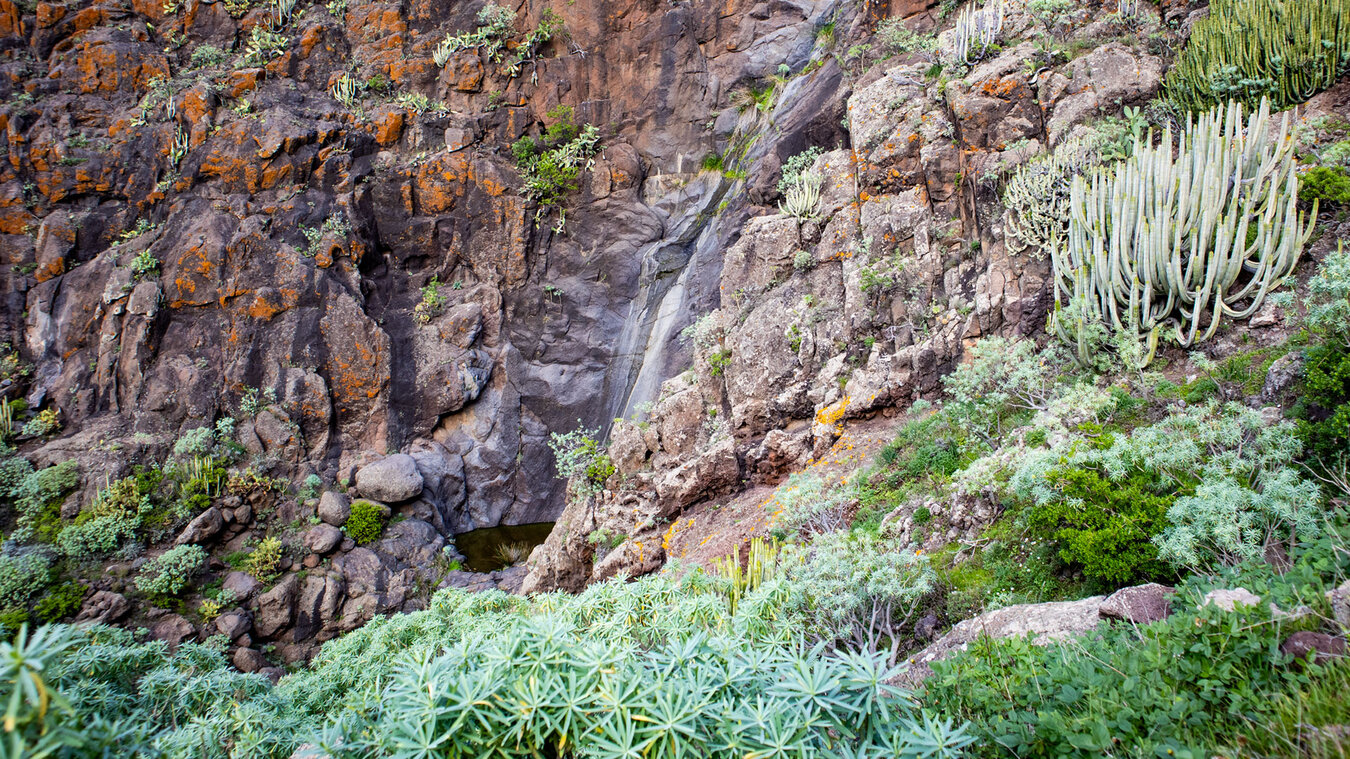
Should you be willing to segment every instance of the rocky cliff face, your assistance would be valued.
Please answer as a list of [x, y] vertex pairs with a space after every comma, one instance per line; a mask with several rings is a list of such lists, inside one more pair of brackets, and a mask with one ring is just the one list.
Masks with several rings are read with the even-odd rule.
[[[749, 219], [725, 253], [720, 278], [721, 306], [698, 321], [693, 331], [695, 366], [665, 382], [647, 420], [620, 422], [612, 432], [611, 454], [618, 469], [599, 496], [570, 503], [549, 542], [534, 553], [525, 589], [574, 588], [620, 574], [640, 574], [661, 566], [671, 531], [691, 504], [755, 483], [772, 482], [811, 463], [829, 450], [849, 418], [866, 417], [934, 393], [969, 343], [989, 335], [1036, 335], [1051, 305], [1048, 260], [1008, 251], [998, 184], [1013, 169], [1091, 121], [1154, 97], [1166, 65], [1158, 39], [1170, 39], [1155, 9], [1134, 20], [1087, 11], [1066, 35], [1085, 49], [1077, 58], [1040, 60], [1030, 41], [1008, 47], [951, 80], [934, 75], [931, 58], [876, 65], [837, 93], [845, 105], [849, 144], [817, 157], [813, 169], [825, 178], [818, 214], [808, 221], [772, 211]], [[1013, 9], [1002, 34], [1011, 41], [1035, 30], [1031, 16]], [[626, 541], [598, 558], [590, 535], [626, 535]], [[939, 36], [939, 47], [951, 44], [951, 31]]]
[[[341, 481], [372, 456], [409, 449], [433, 455], [464, 484], [462, 501], [438, 504], [456, 530], [551, 518], [561, 506], [545, 441], [549, 432], [622, 415], [686, 359], [672, 339], [693, 314], [716, 307], [720, 253], [750, 209], [728, 179], [693, 176], [701, 159], [727, 142], [738, 123], [731, 96], [785, 67], [798, 73], [812, 58], [819, 26], [856, 15], [836, 2], [733, 4], [566, 3], [554, 9], [566, 26], [517, 77], [479, 51], [461, 50], [441, 69], [431, 56], [445, 34], [474, 29], [479, 3], [375, 3], [298, 7], [270, 61], [245, 55], [255, 31], [276, 28], [273, 6], [193, 1], [185, 6], [108, 2], [0, 6], [0, 40], [6, 75], [0, 83], [7, 151], [0, 174], [6, 303], [0, 337], [35, 366], [25, 392], [32, 405], [58, 408], [69, 436], [34, 453], [39, 459], [58, 460], [100, 441], [122, 441], [124, 456], [86, 461], [94, 481], [132, 462], [161, 457], [178, 434], [221, 416], [236, 415], [247, 388], [275, 392], [276, 404], [243, 426], [241, 440], [297, 479], [310, 471]], [[564, 233], [536, 224], [507, 149], [516, 138], [540, 131], [548, 111], [561, 103], [602, 129], [604, 148], [573, 199]], [[755, 146], [755, 155], [789, 154], [820, 138], [839, 142], [844, 130], [814, 106], [837, 97], [840, 73], [831, 65], [793, 83], [813, 100], [774, 116], [791, 128]], [[375, 83], [354, 115], [328, 92], [342, 74]], [[441, 282], [447, 303], [425, 324], [413, 318], [421, 287]], [[422, 94], [448, 108], [421, 114], [389, 102], [394, 94]], [[543, 5], [519, 7], [516, 39], [540, 23]], [[155, 276], [135, 276], [131, 264], [144, 251], [160, 262]]]
[[[378, 543], [362, 548], [332, 529], [346, 520], [341, 492], [310, 500], [235, 494], [192, 520], [179, 539], [234, 552], [266, 530], [295, 545], [274, 588], [254, 588], [234, 572], [241, 608], [224, 616], [241, 651], [262, 639], [307, 648], [378, 613], [417, 607], [417, 587], [445, 579], [429, 569], [448, 535], [491, 525], [559, 519], [559, 529], [532, 557], [525, 589], [577, 588], [594, 579], [652, 570], [664, 561], [663, 535], [683, 511], [711, 496], [778, 479], [830, 448], [844, 419], [873, 415], [932, 392], [968, 342], [983, 335], [1037, 332], [1048, 306], [1047, 261], [1006, 252], [998, 179], [1086, 122], [1148, 99], [1157, 89], [1171, 35], [1151, 6], [1129, 21], [1086, 3], [1062, 35], [1082, 51], [1030, 67], [1032, 18], [1010, 12], [1002, 52], [944, 75], [924, 53], [894, 55], [870, 34], [881, 16], [897, 15], [925, 34], [949, 23], [935, 2], [910, 0], [876, 8], [828, 1], [669, 4], [582, 1], [518, 6], [506, 49], [525, 50], [525, 39], [556, 13], [564, 27], [514, 66], [481, 49], [461, 49], [434, 61], [445, 35], [475, 29], [480, 3], [333, 3], [283, 10], [284, 1], [0, 3], [0, 126], [7, 138], [0, 166], [0, 269], [5, 295], [0, 334], [33, 369], [3, 391], [60, 414], [60, 435], [23, 441], [22, 453], [39, 465], [79, 459], [86, 505], [102, 484], [164, 460], [182, 434], [229, 416], [252, 469], [298, 484], [312, 473], [334, 489], [390, 503], [402, 518]], [[600, 130], [602, 148], [565, 202], [567, 223], [531, 202], [509, 147], [557, 122], [560, 104]], [[580, 423], [606, 435], [617, 471], [597, 497], [564, 503], [546, 440]], [[776, 212], [782, 164], [811, 147], [825, 184], [817, 213], [805, 220]], [[417, 485], [385, 498], [356, 474], [389, 466]], [[125, 601], [104, 594], [86, 604], [91, 619], [125, 615]], [[589, 536], [599, 528], [622, 540], [599, 561]], [[168, 638], [193, 632], [181, 616], [163, 623]], [[471, 582], [515, 588], [520, 573]]]

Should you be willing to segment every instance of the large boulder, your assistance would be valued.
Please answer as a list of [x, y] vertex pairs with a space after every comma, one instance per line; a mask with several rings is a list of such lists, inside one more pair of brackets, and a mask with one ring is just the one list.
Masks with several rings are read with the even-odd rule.
[[987, 636], [995, 639], [1029, 635], [1035, 644], [1042, 645], [1094, 629], [1101, 620], [1100, 607], [1105, 597], [1095, 596], [1075, 601], [1017, 605], [982, 614], [958, 623], [951, 631], [910, 658], [907, 667], [898, 680], [907, 685], [917, 684], [931, 674], [931, 665], [965, 648], [980, 636]]
[[345, 494], [332, 491], [327, 491], [321, 496], [318, 507], [318, 515], [321, 520], [335, 527], [341, 527], [350, 516], [350, 498]]
[[304, 535], [304, 543], [309, 550], [318, 555], [325, 555], [333, 551], [341, 542], [343, 538], [342, 532], [336, 527], [329, 524], [319, 524], [310, 528]]
[[220, 509], [213, 506], [204, 511], [190, 522], [178, 536], [175, 542], [179, 545], [204, 543], [215, 537], [223, 528], [225, 523]]
[[294, 619], [295, 603], [298, 591], [299, 583], [297, 575], [289, 574], [274, 587], [258, 597], [254, 626], [259, 636], [270, 639], [283, 629], [291, 625]]
[[409, 500], [420, 494], [423, 488], [423, 478], [417, 467], [416, 461], [408, 454], [395, 454], [361, 468], [356, 475], [356, 488], [364, 498], [387, 503], [397, 503]]

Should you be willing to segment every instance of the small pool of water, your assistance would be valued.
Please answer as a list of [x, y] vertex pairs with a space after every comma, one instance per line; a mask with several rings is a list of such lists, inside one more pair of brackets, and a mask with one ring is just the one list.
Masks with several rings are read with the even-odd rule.
[[513, 564], [502, 555], [503, 551], [513, 549], [519, 554], [522, 563], [532, 549], [545, 541], [555, 523], [549, 522], [519, 525], [506, 525], [482, 529], [455, 535], [455, 544], [459, 552], [465, 556], [465, 569], [477, 572], [489, 572], [505, 568]]

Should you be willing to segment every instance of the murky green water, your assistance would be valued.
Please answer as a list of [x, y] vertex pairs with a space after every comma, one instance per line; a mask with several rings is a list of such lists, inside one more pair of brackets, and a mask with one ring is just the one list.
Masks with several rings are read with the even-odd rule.
[[504, 546], [518, 546], [524, 555], [521, 560], [528, 556], [530, 550], [545, 541], [555, 523], [549, 522], [493, 527], [455, 535], [455, 542], [458, 549], [466, 558], [465, 569], [480, 572], [488, 572], [504, 568], [510, 565], [499, 553]]

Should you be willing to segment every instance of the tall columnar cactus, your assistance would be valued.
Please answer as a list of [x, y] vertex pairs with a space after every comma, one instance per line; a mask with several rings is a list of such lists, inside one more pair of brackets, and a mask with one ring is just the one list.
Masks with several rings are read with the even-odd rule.
[[1188, 44], [1167, 76], [1166, 85], [1167, 96], [1187, 110], [1202, 110], [1235, 98], [1253, 107], [1267, 96], [1277, 110], [1299, 104], [1333, 84], [1350, 66], [1350, 0], [1214, 0], [1209, 7], [1209, 15], [1196, 23]]
[[954, 30], [954, 53], [957, 60], [963, 63], [972, 63], [972, 58], [978, 59], [989, 45], [993, 44], [1002, 29], [1005, 15], [1005, 0], [989, 0], [984, 7], [980, 7], [978, 0], [973, 0], [959, 13]]
[[1289, 113], [1282, 118], [1274, 134], [1267, 100], [1245, 122], [1243, 108], [1236, 102], [1189, 119], [1174, 157], [1170, 128], [1155, 147], [1150, 134], [1136, 139], [1132, 157], [1111, 169], [1097, 169], [1090, 178], [1074, 177], [1068, 245], [1052, 251], [1056, 304], [1053, 326], [1062, 338], [1078, 345], [1080, 358], [1087, 361], [1086, 327], [1099, 321], [1115, 331], [1132, 333], [1147, 340], [1150, 361], [1161, 329], [1174, 323], [1178, 341], [1184, 346], [1212, 337], [1222, 318], [1245, 319], [1261, 306], [1267, 294], [1291, 272], [1314, 228], [1316, 204], [1307, 220], [1297, 207], [1297, 178]]

